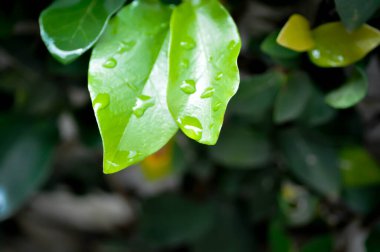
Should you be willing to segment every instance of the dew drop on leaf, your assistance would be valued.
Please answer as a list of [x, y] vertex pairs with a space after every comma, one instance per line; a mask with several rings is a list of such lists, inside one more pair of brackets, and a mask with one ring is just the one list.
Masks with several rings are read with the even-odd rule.
[[180, 62], [180, 66], [185, 69], [188, 69], [189, 67], [189, 60], [185, 59], [184, 59]]
[[188, 37], [186, 39], [180, 42], [180, 46], [187, 50], [191, 50], [195, 48], [196, 47], [196, 43], [192, 38]]
[[185, 134], [189, 137], [197, 141], [198, 141], [202, 138], [203, 128], [199, 120], [193, 117], [187, 116], [185, 116], [178, 119], [178, 122], [182, 129]]
[[237, 47], [238, 43], [234, 40], [231, 40], [228, 45], [228, 49], [232, 51], [233, 50]]
[[202, 97], [203, 99], [212, 97], [214, 95], [215, 89], [213, 87], [209, 87], [208, 89], [207, 87], [201, 95], [201, 99]]
[[215, 112], [219, 110], [221, 108], [222, 104], [221, 102], [219, 102], [215, 103], [215, 104], [212, 109], [214, 110], [212, 111], [216, 111]]
[[101, 110], [107, 107], [109, 107], [108, 106], [110, 102], [110, 96], [108, 94], [102, 93], [97, 95], [93, 102], [93, 106], [94, 110], [96, 113]]
[[119, 47], [118, 53], [124, 53], [129, 51], [135, 46], [136, 42], [133, 40], [129, 40], [127, 41], [122, 41], [121, 44], [120, 49]]
[[223, 72], [218, 72], [215, 77], [215, 80], [221, 80], [222, 79], [224, 75]]
[[103, 65], [103, 67], [108, 68], [112, 68], [116, 67], [117, 63], [116, 59], [115, 59], [111, 57], [111, 58], [108, 59]]
[[192, 94], [196, 92], [196, 84], [194, 80], [187, 80], [183, 81], [183, 82], [180, 87], [182, 91], [186, 93], [187, 94]]
[[152, 107], [155, 103], [153, 98], [149, 96], [143, 95], [141, 95], [137, 98], [136, 103], [132, 110], [134, 115], [138, 118], [142, 117], [148, 108]]

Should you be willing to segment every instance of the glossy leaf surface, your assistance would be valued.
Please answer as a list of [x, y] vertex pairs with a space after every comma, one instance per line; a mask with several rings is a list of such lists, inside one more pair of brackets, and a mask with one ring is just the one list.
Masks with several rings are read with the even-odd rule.
[[331, 197], [337, 197], [341, 184], [339, 167], [337, 155], [331, 144], [324, 139], [320, 139], [320, 136], [308, 133], [295, 129], [289, 129], [280, 133], [280, 145], [282, 149], [290, 170], [297, 178], [318, 192]]
[[58, 60], [63, 63], [70, 63], [92, 47], [102, 34], [108, 23], [109, 18], [122, 6], [125, 0], [57, 0], [41, 14], [39, 22], [40, 26], [41, 36], [51, 54]]
[[364, 2], [361, 0], [335, 0], [336, 9], [341, 19], [344, 24], [349, 30], [353, 30], [358, 28], [369, 20], [380, 6], [380, 0], [367, 0]]
[[90, 61], [89, 74], [89, 89], [103, 141], [104, 153], [104, 173], [112, 173], [143, 160], [146, 157], [157, 151], [166, 144], [178, 129], [167, 108], [166, 95], [168, 76], [168, 53], [169, 31], [168, 27], [171, 11], [168, 7], [156, 2], [135, 1], [120, 11], [116, 17], [112, 20], [106, 32], [95, 48]]
[[315, 42], [315, 48], [309, 52], [309, 56], [312, 62], [318, 66], [323, 67], [343, 67], [354, 63], [366, 56], [366, 55], [380, 44], [380, 31], [368, 25], [364, 25], [352, 32], [347, 31], [343, 24], [340, 22], [332, 22], [320, 26], [313, 30], [313, 35]]
[[221, 129], [227, 104], [231, 97], [236, 93], [239, 82], [239, 72], [237, 66], [237, 58], [240, 50], [241, 44], [237, 29], [230, 15], [217, 0], [190, 0], [184, 2], [174, 10], [171, 22], [170, 65], [168, 100], [169, 108], [178, 125], [187, 136], [201, 143], [212, 145], [216, 143]]
[[310, 28], [309, 21], [304, 17], [298, 14], [293, 14], [289, 19], [285, 25], [280, 32], [277, 38], [277, 43], [284, 47], [300, 52], [304, 52], [312, 49], [315, 45]]
[[43, 182], [49, 170], [52, 157], [55, 140], [54, 128], [48, 123], [36, 124], [26, 120], [16, 120], [8, 118], [5, 120], [0, 120], [1, 137], [0, 146], [0, 220], [7, 218], [15, 211], [19, 209], [23, 204]]
[[288, 80], [286, 84], [281, 87], [281, 89], [276, 98], [274, 114], [274, 121], [277, 123], [283, 123], [288, 122], [297, 118], [301, 115], [312, 93], [312, 89], [311, 82], [309, 78], [305, 73], [299, 72], [294, 72], [288, 76]]
[[326, 102], [331, 106], [338, 109], [343, 109], [348, 108], [355, 105], [361, 101], [366, 96], [368, 89], [368, 82], [366, 74], [362, 69], [357, 68], [354, 74], [350, 80], [341, 87], [329, 93], [326, 97]]

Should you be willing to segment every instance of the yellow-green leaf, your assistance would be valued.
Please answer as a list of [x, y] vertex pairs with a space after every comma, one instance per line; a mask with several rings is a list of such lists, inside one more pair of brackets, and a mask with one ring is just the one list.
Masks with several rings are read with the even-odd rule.
[[304, 52], [310, 50], [314, 48], [314, 42], [311, 31], [309, 22], [304, 16], [297, 14], [293, 14], [289, 19], [285, 25], [280, 32], [279, 36], [277, 38], [277, 43], [284, 47], [300, 52]]
[[364, 25], [352, 32], [347, 31], [343, 24], [340, 22], [332, 22], [320, 26], [313, 31], [313, 35], [316, 45], [314, 49], [309, 52], [309, 57], [313, 63], [321, 67], [342, 67], [350, 65], [365, 57], [366, 55], [380, 44], [380, 31], [375, 28], [368, 25]]

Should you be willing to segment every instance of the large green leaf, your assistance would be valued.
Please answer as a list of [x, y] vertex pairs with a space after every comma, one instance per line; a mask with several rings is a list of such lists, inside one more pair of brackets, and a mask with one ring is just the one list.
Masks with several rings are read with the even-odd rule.
[[326, 97], [326, 102], [331, 106], [338, 109], [342, 109], [350, 107], [355, 105], [362, 100], [366, 96], [368, 89], [368, 82], [366, 74], [364, 70], [360, 68], [356, 68], [356, 70], [351, 78], [341, 87], [329, 93]]
[[320, 26], [313, 30], [313, 37], [315, 41], [315, 48], [309, 52], [309, 56], [312, 62], [318, 66], [323, 67], [342, 67], [350, 65], [365, 57], [366, 55], [380, 44], [380, 31], [375, 28], [368, 25], [364, 25], [352, 32], [347, 31], [343, 24], [340, 22], [332, 22]]
[[104, 173], [113, 173], [142, 160], [149, 155], [157, 151], [166, 144], [178, 129], [167, 108], [166, 95], [168, 76], [168, 63], [169, 23], [171, 12], [170, 8], [157, 2], [136, 1], [120, 11], [116, 17], [111, 21], [108, 29], [93, 51], [89, 68], [89, 89], [103, 141], [104, 151]]
[[333, 251], [333, 238], [329, 234], [325, 235], [314, 238], [306, 243], [306, 244], [302, 246], [301, 252], [319, 252], [324, 251], [328, 252], [329, 251]]
[[213, 145], [217, 141], [222, 125], [227, 103], [237, 90], [239, 82], [239, 73], [236, 61], [240, 50], [241, 44], [237, 29], [230, 15], [217, 0], [190, 0], [184, 2], [174, 10], [171, 22], [170, 63], [168, 98], [169, 109], [182, 131], [189, 137], [201, 143]]
[[318, 135], [311, 134], [295, 129], [288, 129], [280, 133], [280, 145], [285, 157], [291, 172], [304, 183], [320, 193], [332, 197], [337, 197], [340, 190], [341, 183], [338, 160], [337, 155], [335, 150], [329, 142]]
[[141, 226], [141, 232], [144, 239], [150, 244], [154, 246], [162, 246], [177, 245], [186, 242], [191, 242], [197, 240], [210, 230], [214, 221], [213, 214], [213, 208], [211, 204], [202, 204], [172, 194], [166, 194], [153, 198], [149, 199], [143, 203], [142, 207]]
[[1, 135], [0, 148], [0, 220], [7, 218], [15, 211], [19, 209], [27, 198], [31, 196], [38, 186], [39, 187], [44, 180], [49, 170], [52, 157], [55, 139], [54, 128], [52, 124], [46, 123], [38, 124], [25, 120], [8, 118], [5, 120], [0, 120], [0, 131]]
[[103, 32], [111, 15], [117, 11], [126, 0], [58, 0], [41, 13], [39, 22], [40, 26], [41, 36], [51, 54], [58, 60], [63, 63], [69, 63], [77, 58], [94, 45]]
[[344, 24], [349, 30], [353, 30], [358, 28], [369, 20], [380, 6], [380, 0], [367, 0], [364, 2], [361, 0], [335, 0], [337, 11], [341, 19]]
[[293, 242], [291, 239], [290, 235], [286, 233], [286, 231], [284, 227], [279, 220], [275, 220], [270, 223], [269, 232], [269, 238], [271, 250], [273, 252], [293, 252], [295, 251]]
[[290, 74], [288, 78], [288, 82], [283, 86], [277, 96], [275, 104], [274, 113], [274, 121], [277, 123], [284, 123], [293, 120], [297, 119], [302, 113], [306, 107], [307, 104], [312, 93], [313, 88], [309, 77], [305, 73], [299, 72], [295, 72]]

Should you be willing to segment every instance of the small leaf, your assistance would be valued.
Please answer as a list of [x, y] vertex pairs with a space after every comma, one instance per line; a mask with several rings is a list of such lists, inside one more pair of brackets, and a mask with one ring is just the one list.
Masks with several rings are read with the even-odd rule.
[[237, 29], [230, 15], [217, 0], [190, 0], [184, 2], [174, 10], [171, 21], [170, 66], [168, 97], [169, 108], [178, 125], [187, 136], [201, 143], [212, 145], [216, 143], [223, 123], [224, 115], [228, 102], [238, 89], [239, 79], [239, 72], [237, 66], [237, 58], [240, 50], [241, 44]]
[[350, 187], [367, 186], [375, 184], [380, 184], [380, 166], [376, 162], [370, 155], [363, 147], [355, 146], [357, 147], [347, 147], [342, 150], [340, 155], [341, 163], [341, 169], [343, 177], [344, 184], [346, 187]]
[[334, 198], [337, 197], [341, 186], [338, 158], [335, 150], [329, 142], [317, 135], [306, 133], [296, 129], [291, 129], [280, 132], [280, 145], [290, 170], [296, 177], [309, 186], [320, 193]]
[[289, 19], [285, 25], [280, 32], [277, 38], [277, 43], [282, 46], [293, 50], [299, 52], [304, 52], [313, 49], [315, 45], [310, 28], [309, 21], [304, 17], [298, 14], [293, 14]]
[[243, 80], [240, 85], [239, 90], [234, 98], [231, 102], [231, 109], [233, 113], [243, 117], [249, 120], [254, 122], [261, 123], [266, 116], [270, 115], [273, 107], [276, 95], [279, 90], [281, 85], [286, 81], [286, 77], [283, 73], [276, 71], [267, 71], [269, 72], [259, 75], [257, 75], [249, 79]]
[[344, 67], [352, 64], [358, 61], [367, 55], [371, 51], [377, 47], [380, 43], [380, 31], [375, 28], [368, 25], [364, 25], [354, 31], [350, 32], [346, 30], [342, 23], [338, 22], [332, 22], [320, 26], [313, 30], [313, 38], [314, 36], [316, 46], [313, 50], [309, 51], [309, 56], [312, 62], [318, 66], [323, 67]]
[[262, 43], [261, 46], [261, 50], [272, 57], [282, 59], [289, 59], [297, 57], [299, 53], [293, 50], [291, 50], [278, 44], [276, 40], [279, 34], [279, 32], [275, 31], [268, 35]]
[[326, 97], [326, 102], [331, 106], [338, 109], [343, 109], [348, 108], [355, 105], [361, 101], [366, 96], [368, 89], [368, 82], [366, 74], [361, 68], [357, 67], [355, 72], [351, 79], [341, 87], [329, 93]]
[[66, 64], [73, 61], [94, 45], [101, 35], [106, 27], [109, 19], [123, 4], [125, 0], [58, 0], [42, 12], [39, 20], [41, 36], [48, 49], [53, 56], [62, 63]]
[[360, 26], [364, 24], [373, 16], [376, 11], [380, 6], [380, 0], [367, 0], [364, 4], [362, 0], [335, 0], [337, 11], [342, 21], [347, 29], [352, 30], [359, 28]]
[[279, 124], [291, 121], [297, 119], [302, 113], [306, 107], [307, 104], [312, 93], [312, 86], [311, 82], [309, 78], [305, 73], [299, 72], [295, 72], [289, 75], [287, 83], [284, 85], [282, 87], [276, 98], [275, 106], [274, 111], [274, 121]]
[[102, 137], [104, 149], [104, 173], [113, 173], [138, 162], [162, 148], [173, 136], [178, 129], [169, 112], [166, 101], [166, 95], [168, 75], [168, 53], [169, 31], [168, 25], [171, 13], [170, 8], [157, 2], [137, 1], [122, 9], [110, 23], [109, 27], [103, 37], [96, 46], [91, 57], [89, 69], [89, 89], [98, 123]]
[[9, 118], [0, 122], [1, 139], [0, 144], [0, 220], [6, 219], [12, 214], [19, 209], [22, 205], [42, 183], [44, 181], [49, 170], [53, 155], [55, 135], [55, 130], [52, 124], [46, 123], [37, 124], [26, 120], [21, 120], [13, 118]]
[[142, 207], [141, 226], [142, 237], [150, 244], [156, 246], [174, 246], [186, 242], [191, 242], [198, 239], [208, 232], [211, 228], [214, 220], [213, 215], [213, 207], [209, 204], [202, 204], [171, 194], [168, 194], [149, 199], [143, 203]]
[[170, 175], [173, 171], [172, 167], [173, 163], [173, 142], [171, 141], [162, 148], [162, 149], [146, 158], [145, 160], [141, 162], [141, 168], [145, 178], [150, 181], [155, 181], [163, 178]]
[[380, 203], [380, 199], [378, 193], [380, 189], [380, 185], [372, 185], [370, 186], [362, 186], [358, 187], [346, 188], [343, 192], [342, 198], [347, 206], [352, 210], [362, 215], [367, 215], [372, 212], [377, 208]]
[[315, 88], [317, 87], [313, 87], [312, 93], [310, 98], [302, 114], [299, 119], [301, 120], [299, 121], [305, 124], [305, 125], [312, 126], [318, 126], [324, 124], [328, 122], [333, 118], [335, 114], [335, 110], [328, 105], [326, 104], [324, 95], [320, 91]]
[[245, 169], [264, 165], [270, 158], [270, 144], [266, 136], [261, 133], [253, 131], [252, 129], [239, 126], [235, 126], [226, 129], [218, 142], [215, 146], [209, 148], [211, 157], [219, 163], [228, 167], [237, 169], [238, 168]]

